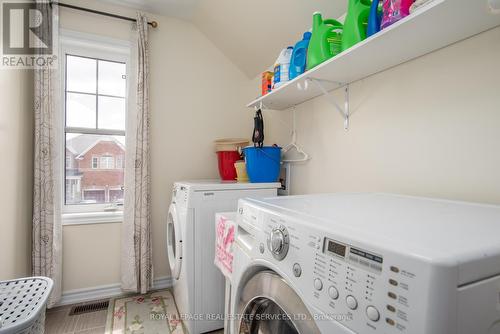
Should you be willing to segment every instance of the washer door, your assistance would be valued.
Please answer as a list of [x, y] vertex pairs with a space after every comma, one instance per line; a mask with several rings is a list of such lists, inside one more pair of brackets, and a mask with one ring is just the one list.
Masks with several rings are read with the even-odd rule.
[[169, 263], [171, 271], [172, 277], [177, 280], [179, 278], [182, 262], [182, 244], [181, 223], [179, 222], [179, 218], [175, 204], [171, 204], [169, 208], [168, 216], [167, 221], [167, 250]]
[[287, 284], [285, 280], [275, 273], [268, 271], [262, 271], [255, 275], [247, 282], [242, 291], [239, 302], [239, 310], [238, 314], [242, 316], [239, 322], [238, 334], [315, 334], [320, 332], [316, 324], [307, 308], [301, 299], [293, 289]]

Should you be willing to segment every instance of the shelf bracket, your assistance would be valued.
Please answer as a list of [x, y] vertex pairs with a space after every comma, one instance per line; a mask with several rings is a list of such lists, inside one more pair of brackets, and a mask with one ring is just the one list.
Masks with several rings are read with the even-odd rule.
[[[347, 130], [349, 127], [350, 110], [349, 109], [349, 84], [345, 84], [338, 82], [334, 82], [323, 80], [312, 78], [308, 78], [307, 80], [314, 83], [327, 98], [330, 103], [338, 110], [344, 120], [344, 128]], [[344, 107], [342, 108], [337, 102], [334, 96], [327, 91], [322, 82], [334, 83], [338, 85], [338, 88], [344, 88]]]
[[255, 111], [259, 110], [263, 111], [267, 109], [270, 109], [268, 108], [264, 105], [262, 101], [260, 101], [259, 104], [254, 106]]

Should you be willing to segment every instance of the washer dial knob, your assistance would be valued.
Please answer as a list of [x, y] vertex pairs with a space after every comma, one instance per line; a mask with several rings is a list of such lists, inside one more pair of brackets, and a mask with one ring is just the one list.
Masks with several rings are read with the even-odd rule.
[[284, 244], [284, 237], [283, 232], [278, 229], [274, 229], [271, 233], [270, 241], [271, 243], [271, 250], [273, 253], [278, 254], [282, 251]]
[[289, 245], [289, 238], [287, 230], [284, 226], [280, 225], [280, 226], [273, 228], [269, 236], [268, 241], [268, 247], [272, 254], [274, 258], [280, 261], [286, 257], [288, 251]]

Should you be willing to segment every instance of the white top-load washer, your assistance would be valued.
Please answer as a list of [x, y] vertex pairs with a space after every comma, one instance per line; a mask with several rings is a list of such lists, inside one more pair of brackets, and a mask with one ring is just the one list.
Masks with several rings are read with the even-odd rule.
[[[422, 334], [500, 334], [500, 206], [477, 204], [385, 194], [323, 194], [239, 201], [231, 312], [235, 316], [231, 327], [232, 333], [314, 333], [343, 334], [347, 333]], [[258, 321], [258, 319], [276, 319], [287, 314], [286, 321]]]
[[173, 282], [173, 292], [177, 307], [185, 325], [190, 334], [196, 334], [212, 331], [223, 327], [225, 281], [221, 273], [214, 265], [215, 239], [215, 212], [236, 211], [238, 199], [248, 197], [263, 197], [276, 196], [281, 183], [246, 183], [224, 182], [216, 180], [197, 180], [195, 181], [176, 182], [173, 187], [172, 202], [169, 209], [167, 223], [167, 246], [168, 256]]

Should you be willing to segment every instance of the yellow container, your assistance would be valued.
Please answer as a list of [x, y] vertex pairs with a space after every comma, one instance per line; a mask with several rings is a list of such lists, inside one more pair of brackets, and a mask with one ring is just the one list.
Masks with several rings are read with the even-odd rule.
[[234, 163], [237, 175], [237, 181], [240, 182], [249, 182], [249, 178], [247, 173], [245, 161], [241, 160], [240, 160]]

